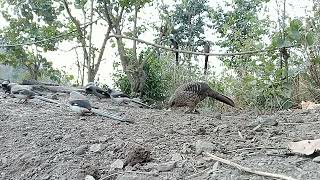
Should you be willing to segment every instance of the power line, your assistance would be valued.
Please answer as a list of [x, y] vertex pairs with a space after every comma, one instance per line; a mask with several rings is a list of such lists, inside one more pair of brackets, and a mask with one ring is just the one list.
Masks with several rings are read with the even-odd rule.
[[218, 56], [230, 56], [245, 55], [252, 54], [261, 53], [265, 52], [278, 50], [282, 48], [288, 48], [297, 47], [301, 45], [301, 44], [290, 45], [281, 47], [273, 48], [267, 48], [260, 50], [247, 51], [234, 53], [210, 53], [196, 52], [184, 50], [179, 50], [170, 48], [157, 44], [145, 41], [137, 38], [120, 35], [110, 35], [110, 37], [128, 39], [136, 41], [149, 45], [159, 48], [164, 49], [170, 51], [182, 53], [198, 55]]

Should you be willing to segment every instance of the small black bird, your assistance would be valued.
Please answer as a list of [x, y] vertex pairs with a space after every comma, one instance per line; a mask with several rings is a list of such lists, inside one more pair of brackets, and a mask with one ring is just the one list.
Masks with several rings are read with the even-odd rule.
[[139, 101], [134, 99], [131, 99], [127, 94], [120, 92], [115, 91], [110, 88], [108, 88], [108, 92], [110, 95], [111, 100], [116, 103], [119, 104], [127, 104], [131, 102], [141, 105], [148, 108], [152, 108], [150, 106]]
[[22, 102], [25, 103], [30, 99], [34, 99], [34, 98], [47, 102], [52, 103], [59, 104], [59, 103], [53, 100], [43, 97], [38, 93], [32, 90], [32, 87], [28, 85], [19, 85], [15, 83], [10, 83], [8, 86], [9, 89], [12, 96], [19, 99], [19, 102], [21, 102], [21, 100], [25, 100]]
[[9, 94], [11, 90], [9, 86], [10, 82], [11, 84], [10, 80], [4, 80], [1, 85], [3, 90], [5, 91], [5, 95], [7, 92]]
[[11, 92], [12, 95], [17, 98], [20, 99], [19, 102], [22, 100], [24, 100], [23, 103], [26, 103], [28, 99], [33, 99], [36, 95], [36, 93], [32, 91], [31, 90], [28, 86], [19, 85], [15, 84], [9, 84], [8, 87], [10, 88]]
[[101, 116], [108, 117], [108, 118], [124, 122], [128, 122], [132, 123], [132, 121], [124, 119], [121, 117], [114, 115], [110, 113], [100, 111], [97, 109], [91, 106], [90, 102], [87, 100], [85, 96], [75, 91], [73, 91], [70, 93], [70, 97], [69, 102], [71, 110], [75, 112], [79, 115], [84, 115], [89, 113], [94, 114], [100, 115]]
[[101, 99], [104, 98], [110, 98], [110, 96], [107, 91], [106, 91], [99, 87], [94, 84], [94, 83], [91, 82], [89, 83], [85, 86], [85, 90], [87, 94], [92, 94], [96, 96]]
[[118, 92], [110, 88], [109, 89], [108, 87], [107, 92], [110, 96], [110, 98], [113, 97], [114, 98], [125, 97], [129, 98], [130, 97], [126, 94], [122, 92]]
[[[177, 40], [171, 37], [170, 40], [174, 49], [178, 50], [179, 48], [179, 46]], [[179, 65], [179, 53], [177, 52], [175, 52], [176, 64], [177, 65]]]

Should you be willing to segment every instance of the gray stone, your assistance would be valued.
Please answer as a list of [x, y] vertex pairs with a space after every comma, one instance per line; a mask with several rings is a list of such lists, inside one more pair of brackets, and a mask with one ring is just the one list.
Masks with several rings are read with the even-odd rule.
[[205, 151], [210, 152], [213, 150], [214, 150], [214, 144], [210, 142], [199, 140], [196, 143], [195, 147], [196, 149], [196, 154], [200, 154]]
[[108, 139], [108, 138], [104, 136], [98, 138], [98, 142], [103, 143], [109, 140]]
[[320, 156], [318, 156], [314, 158], [313, 161], [314, 162], [320, 163]]
[[181, 154], [177, 153], [173, 153], [172, 156], [171, 160], [174, 161], [180, 161], [184, 159], [182, 157]]
[[89, 149], [91, 152], [95, 152], [96, 153], [102, 151], [103, 147], [103, 145], [101, 144], [95, 144], [91, 145]]
[[147, 170], [155, 169], [158, 165], [158, 164], [150, 162], [151, 163], [147, 163], [140, 167], [140, 169]]
[[95, 178], [94, 177], [90, 175], [86, 175], [85, 178], [85, 180], [95, 180]]
[[118, 159], [110, 165], [110, 169], [112, 170], [121, 169], [123, 168], [124, 164], [123, 160], [119, 159]]
[[276, 126], [278, 125], [278, 121], [276, 119], [278, 118], [275, 116], [268, 117], [266, 116], [261, 117], [261, 116], [257, 118], [256, 121], [257, 122], [263, 125], [270, 126]]
[[144, 139], [140, 138], [139, 138], [135, 140], [137, 143], [143, 143], [144, 141]]
[[176, 167], [176, 162], [174, 161], [170, 161], [170, 162], [159, 164], [156, 166], [156, 169], [160, 172], [169, 171]]
[[74, 152], [75, 155], [81, 155], [85, 153], [88, 147], [87, 145], [82, 145], [77, 148], [76, 149]]

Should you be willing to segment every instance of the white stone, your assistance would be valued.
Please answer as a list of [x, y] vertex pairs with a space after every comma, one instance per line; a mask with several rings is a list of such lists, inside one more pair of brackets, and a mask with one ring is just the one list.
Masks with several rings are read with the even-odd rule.
[[102, 150], [102, 144], [95, 144], [91, 145], [89, 149], [91, 152], [96, 152], [94, 153], [99, 152]]
[[118, 169], [122, 169], [124, 165], [124, 164], [123, 160], [119, 159], [118, 159], [110, 165], [110, 169], [113, 170]]
[[95, 178], [94, 177], [90, 175], [86, 175], [85, 178], [85, 180], [95, 180]]
[[196, 143], [195, 147], [196, 149], [196, 154], [200, 154], [205, 151], [210, 152], [214, 149], [214, 144], [210, 142], [199, 140]]
[[181, 154], [177, 153], [173, 153], [172, 156], [171, 160], [174, 161], [180, 161], [184, 159], [182, 157]]
[[155, 168], [160, 172], [169, 171], [173, 169], [174, 167], [175, 169], [176, 163], [175, 161], [171, 161], [169, 162], [160, 164]]

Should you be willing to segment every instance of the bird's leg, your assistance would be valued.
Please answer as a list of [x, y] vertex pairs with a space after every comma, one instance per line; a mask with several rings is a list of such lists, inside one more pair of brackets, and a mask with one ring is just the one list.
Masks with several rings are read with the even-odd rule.
[[200, 114], [200, 112], [196, 109], [194, 109], [194, 113], [196, 114]]
[[196, 109], [196, 104], [198, 103], [190, 102], [188, 105], [189, 109], [184, 113], [191, 114], [198, 114], [201, 113], [197, 110]]

